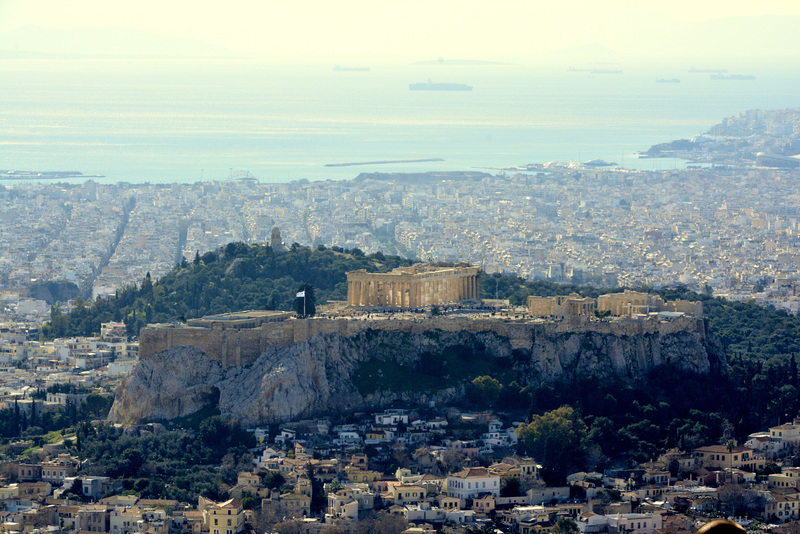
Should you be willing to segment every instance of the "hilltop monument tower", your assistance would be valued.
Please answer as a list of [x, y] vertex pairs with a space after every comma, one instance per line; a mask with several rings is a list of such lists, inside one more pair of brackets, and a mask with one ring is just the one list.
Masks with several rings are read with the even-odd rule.
[[279, 227], [276, 226], [271, 229], [270, 246], [274, 252], [278, 253], [287, 250], [284, 246]]

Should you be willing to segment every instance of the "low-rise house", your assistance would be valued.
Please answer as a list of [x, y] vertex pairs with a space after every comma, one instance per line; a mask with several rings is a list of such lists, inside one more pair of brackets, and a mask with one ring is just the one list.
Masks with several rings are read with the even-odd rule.
[[204, 522], [204, 528], [211, 534], [235, 534], [244, 530], [245, 516], [241, 501], [234, 498], [224, 502], [219, 503], [200, 497], [198, 504], [198, 508], [203, 512]]
[[662, 529], [663, 524], [663, 519], [661, 514], [641, 514], [631, 513], [629, 514], [618, 514], [607, 516], [608, 519], [609, 531], [616, 532], [637, 532], [637, 534], [651, 534], [656, 530]]
[[50, 495], [52, 492], [52, 487], [50, 483], [42, 481], [44, 482], [22, 482], [18, 484], [18, 492], [20, 497], [24, 497], [36, 499]]
[[287, 428], [282, 428], [279, 434], [274, 439], [275, 443], [278, 444], [292, 443], [296, 438], [297, 433], [295, 429]]
[[77, 522], [79, 529], [91, 532], [109, 532], [110, 512], [112, 507], [105, 505], [86, 505], [79, 508], [77, 514]]
[[109, 514], [109, 531], [112, 534], [139, 534], [148, 531], [159, 533], [169, 529], [169, 523], [166, 511], [162, 508], [151, 507], [143, 508], [139, 506], [132, 506], [128, 507], [115, 507], [110, 509]]
[[447, 521], [452, 522], [458, 525], [470, 524], [474, 523], [474, 519], [475, 513], [471, 510], [463, 510], [459, 509], [457, 510], [447, 511], [445, 517]]
[[135, 507], [124, 507], [112, 509], [109, 515], [109, 532], [112, 534], [131, 534], [139, 532], [139, 523], [142, 519], [141, 508]]
[[755, 451], [747, 447], [737, 446], [730, 451], [726, 445], [711, 445], [694, 449], [694, 455], [698, 464], [707, 469], [714, 469], [735, 468], [753, 472], [764, 467], [767, 461], [762, 457], [756, 456]]
[[[77, 478], [82, 482], [81, 489], [82, 495], [96, 500], [121, 486], [120, 482], [109, 477], [91, 476], [82, 476]], [[72, 484], [67, 484], [67, 480], [65, 480], [65, 486]]]
[[375, 424], [385, 426], [395, 426], [399, 424], [403, 424], [407, 425], [409, 422], [409, 417], [406, 411], [401, 409], [387, 409], [383, 413], [375, 415]]
[[687, 484], [685, 480], [671, 487], [666, 489], [663, 496], [673, 509], [684, 510], [702, 511], [712, 509], [718, 506], [718, 488], [705, 486], [697, 484]]
[[327, 510], [325, 516], [325, 522], [330, 523], [339, 520], [344, 520], [353, 521], [358, 519], [359, 510], [358, 501], [350, 494], [341, 490], [334, 493], [328, 495], [328, 499]]
[[[256, 462], [259, 468], [275, 470], [278, 470], [278, 459], [285, 456], [286, 454], [270, 447], [266, 447]], [[273, 465], [276, 467], [271, 467]]]
[[597, 514], [591, 512], [587, 512], [580, 515], [576, 521], [579, 531], [583, 534], [595, 534], [608, 531], [608, 520], [605, 515]]
[[792, 489], [797, 490], [800, 486], [800, 468], [796, 467], [781, 467], [781, 473], [768, 475], [768, 487], [771, 489]]
[[768, 521], [788, 522], [800, 519], [800, 494], [795, 493], [791, 494], [786, 494], [774, 492], [767, 492], [765, 495], [765, 501], [763, 518]]
[[779, 456], [782, 448], [782, 442], [777, 439], [773, 439], [769, 431], [750, 433], [744, 446], [752, 449], [766, 458], [773, 459]]
[[438, 507], [446, 511], [455, 510], [460, 508], [460, 499], [441, 494], [436, 497], [435, 502], [437, 503]]
[[350, 466], [346, 466], [344, 470], [349, 482], [356, 483], [371, 483], [384, 475], [380, 472], [367, 469], [362, 469], [358, 467]]
[[281, 494], [277, 491], [272, 491], [269, 497], [262, 499], [261, 504], [262, 512], [268, 516], [279, 518], [301, 518], [310, 516], [311, 496], [300, 493], [295, 493]]
[[490, 493], [485, 493], [475, 496], [472, 500], [472, 505], [471, 509], [478, 515], [487, 515], [496, 509], [496, 505], [495, 497]]
[[411, 504], [417, 504], [421, 502], [425, 499], [427, 492], [421, 485], [398, 484], [390, 487], [390, 491], [391, 497], [395, 505], [404, 506]]
[[443, 429], [449, 425], [448, 421], [442, 417], [427, 420], [425, 424], [428, 429], [434, 431]]
[[56, 512], [57, 520], [57, 524], [62, 531], [77, 531], [81, 529], [80, 519], [79, 519], [78, 515], [80, 508], [79, 506], [71, 505], [65, 506], [58, 506]]
[[535, 504], [541, 503], [564, 502], [568, 500], [570, 495], [570, 489], [567, 485], [562, 487], [553, 487], [535, 488], [528, 490], [527, 494], [530, 503]]
[[643, 486], [637, 489], [636, 492], [639, 500], [649, 499], [656, 500], [661, 498], [665, 488], [664, 486], [651, 484], [649, 485]]
[[6, 486], [0, 487], [0, 501], [3, 501], [14, 498], [19, 496], [19, 488], [17, 483], [13, 483]]
[[200, 534], [203, 529], [203, 512], [196, 510], [186, 510], [181, 512], [182, 520], [178, 520], [179, 529], [180, 534]]
[[412, 522], [430, 522], [439, 523], [445, 521], [446, 515], [446, 511], [438, 507], [435, 507], [428, 503], [422, 503], [418, 504], [413, 504], [405, 505], [404, 515], [407, 521]]
[[338, 519], [353, 520], [358, 518], [360, 513], [374, 508], [375, 494], [367, 484], [359, 484], [347, 483], [342, 488], [332, 492], [326, 487], [328, 494], [328, 506], [326, 514], [326, 522], [330, 522]]
[[68, 454], [59, 454], [56, 458], [40, 462], [12, 462], [11, 466], [15, 469], [17, 477], [20, 481], [45, 481], [57, 485], [63, 484], [66, 478], [73, 477], [77, 471], [80, 465], [80, 461]]
[[786, 423], [769, 428], [770, 437], [777, 445], [777, 454], [782, 455], [787, 453], [791, 450], [796, 449], [800, 444], [800, 418], [795, 418], [792, 423]]
[[80, 465], [80, 461], [76, 458], [68, 454], [60, 454], [54, 459], [45, 461], [41, 463], [41, 480], [49, 482], [56, 485], [62, 485], [67, 477], [71, 477], [75, 475]]
[[448, 475], [447, 480], [447, 496], [454, 497], [460, 499], [462, 508], [466, 505], [466, 501], [481, 493], [490, 493], [495, 496], [499, 496], [500, 484], [500, 477], [496, 475], [491, 474], [488, 469], [481, 467], [475, 468], [468, 468], [458, 472]]

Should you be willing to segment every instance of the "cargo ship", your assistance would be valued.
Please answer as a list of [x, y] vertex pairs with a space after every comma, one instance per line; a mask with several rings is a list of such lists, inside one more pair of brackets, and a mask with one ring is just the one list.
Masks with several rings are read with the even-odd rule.
[[754, 80], [756, 76], [752, 75], [748, 75], [734, 74], [729, 75], [715, 74], [710, 75], [710, 79], [715, 80]]
[[698, 69], [694, 67], [690, 67], [688, 71], [690, 73], [697, 73], [720, 74], [728, 73], [727, 69], [710, 69], [708, 68]]
[[372, 69], [369, 67], [353, 67], [343, 66], [336, 64], [333, 68], [334, 71], [339, 72], [368, 72]]
[[474, 88], [468, 84], [454, 83], [435, 83], [429, 80], [428, 82], [422, 83], [417, 83], [409, 84], [409, 90], [414, 91], [470, 91]]

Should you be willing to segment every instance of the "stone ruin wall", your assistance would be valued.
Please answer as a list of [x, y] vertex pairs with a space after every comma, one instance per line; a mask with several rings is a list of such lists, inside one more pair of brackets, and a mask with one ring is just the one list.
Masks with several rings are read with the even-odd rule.
[[509, 339], [512, 349], [532, 349], [537, 336], [556, 336], [569, 333], [598, 333], [618, 336], [665, 335], [683, 331], [694, 331], [705, 335], [705, 325], [703, 319], [691, 317], [680, 317], [670, 320], [633, 320], [595, 321], [577, 317], [557, 322], [533, 322], [525, 320], [481, 319], [434, 317], [423, 321], [403, 320], [373, 320], [369, 321], [325, 318], [295, 319], [265, 323], [256, 328], [239, 329], [216, 326], [209, 328], [159, 325], [145, 327], [140, 333], [140, 360], [148, 359], [157, 353], [174, 347], [187, 346], [198, 348], [227, 367], [251, 365], [267, 348], [279, 348], [306, 341], [315, 335], [337, 333], [351, 338], [364, 330], [392, 331], [420, 333], [430, 330], [479, 332], [488, 331]]

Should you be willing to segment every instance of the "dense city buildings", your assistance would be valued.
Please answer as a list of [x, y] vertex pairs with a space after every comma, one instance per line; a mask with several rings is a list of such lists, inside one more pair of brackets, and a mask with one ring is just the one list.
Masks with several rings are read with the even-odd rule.
[[667, 171], [635, 171], [550, 165], [525, 167], [524, 172], [403, 174], [365, 174], [354, 180], [273, 184], [234, 181], [187, 184], [14, 184], [0, 190], [3, 223], [0, 286], [7, 306], [35, 280], [69, 280], [94, 297], [113, 295], [118, 287], [141, 282], [148, 272], [156, 279], [181, 262], [230, 242], [269, 243], [272, 228], [279, 225], [286, 247], [292, 243], [401, 254], [424, 261], [466, 261], [487, 271], [513, 273], [525, 278], [630, 287], [680, 284], [732, 298], [752, 298], [796, 313], [800, 306], [795, 286], [800, 242], [800, 198], [796, 195], [797, 170], [757, 168], [696, 168]]

